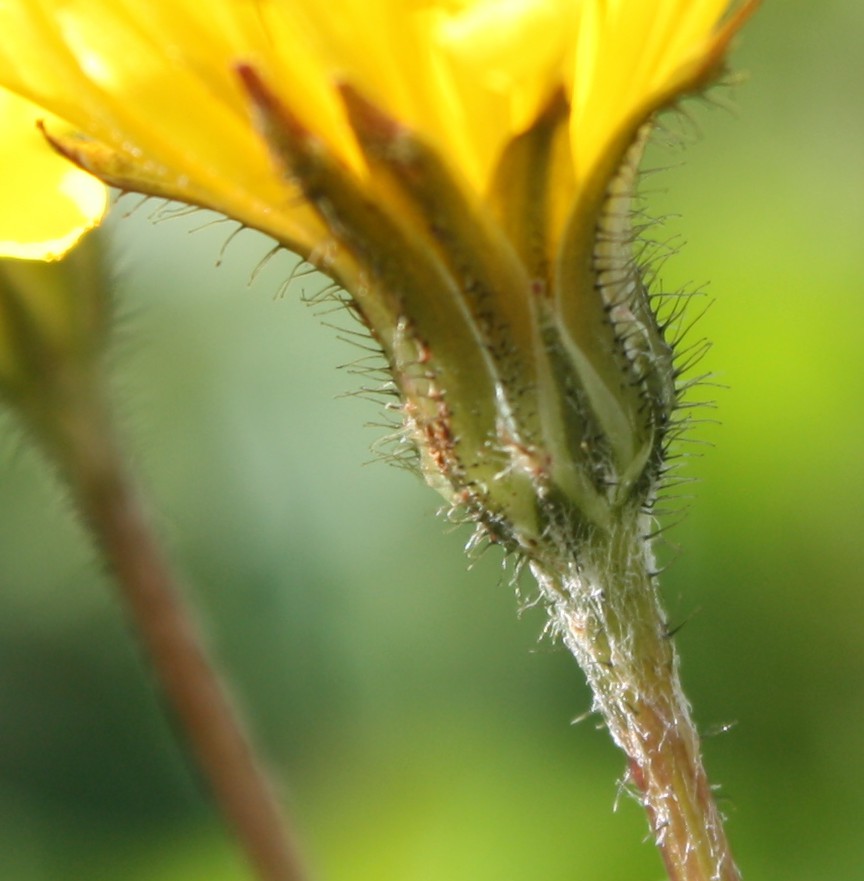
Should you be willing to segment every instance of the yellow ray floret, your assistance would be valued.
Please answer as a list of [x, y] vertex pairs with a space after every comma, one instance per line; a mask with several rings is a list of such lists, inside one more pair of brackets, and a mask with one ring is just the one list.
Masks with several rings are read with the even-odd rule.
[[366, 172], [337, 87], [346, 82], [435, 148], [470, 187], [483, 195], [506, 143], [530, 125], [555, 93], [565, 92], [570, 106], [570, 148], [575, 185], [589, 177], [617, 136], [680, 90], [692, 89], [718, 62], [732, 29], [721, 24], [729, 0], [330, 0], [208, 0], [4, 0], [0, 5], [0, 83], [65, 119], [88, 139], [85, 149], [67, 151], [114, 184], [213, 207], [306, 252], [327, 236], [318, 219], [270, 162], [265, 145], [250, 123], [249, 105], [237, 75], [238, 65], [252, 65], [286, 105], [361, 181]]
[[[0, 205], [0, 256], [28, 259], [57, 259], [87, 231], [99, 223], [107, 207], [105, 187], [93, 177], [75, 167], [48, 149], [36, 122], [46, 119], [45, 111], [10, 93], [0, 89]], [[61, 128], [58, 120], [49, 120], [54, 128]]]

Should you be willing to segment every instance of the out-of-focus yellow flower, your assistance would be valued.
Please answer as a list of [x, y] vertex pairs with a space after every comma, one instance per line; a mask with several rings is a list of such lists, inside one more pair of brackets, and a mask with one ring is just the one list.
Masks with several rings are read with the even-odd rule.
[[60, 257], [87, 231], [99, 223], [108, 207], [105, 186], [46, 147], [46, 140], [37, 126], [41, 121], [62, 132], [62, 124], [39, 107], [0, 88], [0, 206], [0, 257], [53, 260]]

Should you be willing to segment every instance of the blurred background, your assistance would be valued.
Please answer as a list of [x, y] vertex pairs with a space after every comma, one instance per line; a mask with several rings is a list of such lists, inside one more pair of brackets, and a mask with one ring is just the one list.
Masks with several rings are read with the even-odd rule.
[[[349, 395], [362, 381], [337, 367], [359, 356], [300, 301], [317, 283], [278, 292], [294, 261], [280, 253], [249, 279], [271, 244], [243, 232], [215, 265], [232, 226], [198, 215], [155, 222], [130, 199], [121, 201], [112, 223], [122, 299], [113, 359], [122, 425], [159, 524], [294, 813], [315, 878], [325, 881], [474, 881], [660, 879], [664, 874], [638, 807], [617, 790], [625, 764], [593, 720], [570, 724], [591, 706], [582, 675], [564, 650], [542, 638], [543, 612], [517, 613], [517, 600], [494, 550], [469, 569], [462, 550], [467, 534], [436, 519], [437, 497], [415, 478], [374, 460], [367, 448], [383, 433], [375, 405]], [[664, 593], [672, 621], [687, 621], [677, 638], [686, 688], [705, 736], [705, 754], [746, 879], [857, 881], [864, 876], [864, 542], [861, 538], [864, 503], [864, 346], [864, 6], [857, 0], [767, 3], [740, 40], [733, 66], [749, 76], [739, 87], [714, 92], [719, 108], [691, 101], [687, 150], [655, 150], [648, 164], [672, 167], [651, 181], [650, 205], [683, 247], [662, 269], [666, 287], [697, 286], [713, 304], [693, 332], [715, 341], [701, 368], [716, 373], [719, 425], [697, 429], [712, 445], [690, 468], [700, 479], [689, 515], [671, 533]], [[250, 874], [213, 812], [174, 735], [112, 591], [49, 471], [5, 418], [0, 435], [0, 880], [249, 881]]]

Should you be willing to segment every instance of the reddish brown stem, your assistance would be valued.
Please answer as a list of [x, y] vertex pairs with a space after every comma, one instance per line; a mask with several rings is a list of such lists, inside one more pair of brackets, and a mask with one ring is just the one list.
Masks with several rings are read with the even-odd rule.
[[591, 535], [584, 547], [583, 564], [548, 562], [531, 566], [551, 605], [554, 620], [566, 644], [585, 671], [595, 697], [595, 707], [602, 715], [613, 739], [627, 756], [630, 780], [639, 791], [657, 845], [665, 863], [670, 881], [741, 881], [701, 759], [699, 738], [679, 682], [677, 656], [658, 600], [656, 583], [649, 573], [653, 566], [642, 535], [644, 524], [623, 518], [613, 532]]
[[199, 627], [145, 514], [101, 406], [91, 388], [66, 388], [54, 408], [47, 408], [30, 420], [55, 460], [60, 463], [76, 503], [116, 581], [129, 614], [140, 635], [159, 682], [185, 734], [223, 816], [236, 835], [261, 881], [301, 881], [305, 875], [283, 811], [257, 758], [227, 688], [208, 655]]
[[[645, 745], [641, 765], [633, 758], [629, 759], [630, 778], [641, 793], [652, 829], [671, 881], [741, 881], [741, 875], [731, 855], [728, 843], [699, 754], [695, 731], [689, 718], [675, 730], [669, 730], [665, 722], [647, 708], [641, 708], [643, 728], [652, 732], [651, 741]], [[662, 820], [653, 806], [662, 801], [666, 806]]]

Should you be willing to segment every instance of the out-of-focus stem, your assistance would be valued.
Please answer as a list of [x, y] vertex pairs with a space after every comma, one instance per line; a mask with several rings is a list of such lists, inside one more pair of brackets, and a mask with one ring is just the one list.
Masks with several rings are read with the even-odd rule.
[[223, 681], [210, 659], [194, 616], [184, 600], [182, 589], [151, 527], [120, 452], [98, 390], [99, 378], [76, 374], [70, 377], [55, 377], [25, 411], [28, 424], [59, 466], [78, 508], [113, 575], [151, 661], [160, 684], [187, 737], [193, 753], [210, 786], [222, 814], [235, 833], [261, 881], [301, 881], [305, 875], [283, 811], [256, 756]]
[[701, 759], [699, 738], [680, 685], [677, 656], [658, 600], [655, 582], [649, 572], [650, 558], [636, 528], [620, 528], [614, 535], [590, 538], [586, 565], [564, 567], [563, 573], [535, 563], [532, 568], [553, 608], [553, 616], [566, 644], [585, 672], [594, 693], [596, 710], [600, 712], [615, 742], [627, 754], [630, 780], [638, 790], [671, 881], [741, 881]]

